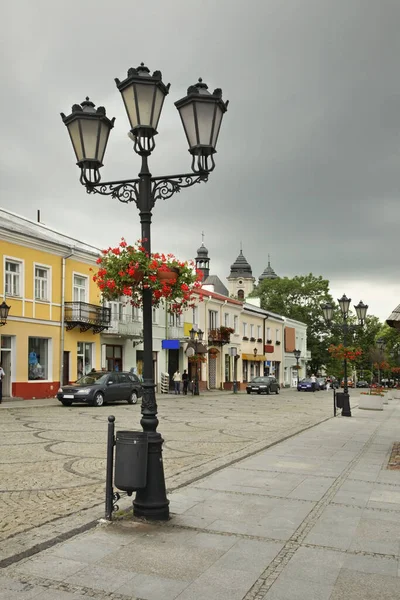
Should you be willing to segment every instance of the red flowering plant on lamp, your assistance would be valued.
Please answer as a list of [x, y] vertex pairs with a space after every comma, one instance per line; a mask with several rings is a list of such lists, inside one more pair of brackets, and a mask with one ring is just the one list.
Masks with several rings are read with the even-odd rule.
[[135, 245], [129, 245], [123, 237], [118, 246], [102, 250], [102, 254], [97, 260], [99, 268], [93, 277], [105, 300], [117, 300], [123, 296], [127, 297], [127, 302], [137, 307], [142, 306], [142, 290], [151, 287], [153, 307], [159, 306], [163, 301], [167, 303], [169, 312], [179, 314], [186, 308], [194, 306], [194, 291], [201, 288], [202, 272], [195, 269], [195, 261], [180, 261], [172, 254], [148, 253], [142, 244], [144, 240], [138, 240]]
[[362, 354], [362, 348], [356, 348], [346, 347], [342, 344], [337, 345], [339, 346], [332, 345], [328, 348], [328, 352], [332, 355], [331, 356], [337, 359], [353, 361], [357, 360]]

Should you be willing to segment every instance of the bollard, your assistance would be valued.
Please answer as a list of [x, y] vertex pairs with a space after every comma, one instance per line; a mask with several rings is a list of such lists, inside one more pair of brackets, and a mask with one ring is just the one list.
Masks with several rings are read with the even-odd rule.
[[237, 381], [233, 381], [233, 393], [236, 394], [237, 394]]
[[106, 477], [106, 488], [105, 511], [105, 516], [106, 520], [110, 521], [112, 520], [113, 504], [113, 459], [115, 440], [114, 435], [115, 421], [115, 417], [111, 415], [108, 418], [107, 450]]

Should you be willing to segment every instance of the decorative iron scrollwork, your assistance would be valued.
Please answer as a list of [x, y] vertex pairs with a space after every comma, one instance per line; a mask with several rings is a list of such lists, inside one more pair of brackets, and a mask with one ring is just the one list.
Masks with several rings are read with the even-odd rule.
[[152, 178], [153, 186], [152, 191], [153, 203], [160, 199], [165, 200], [171, 197], [175, 193], [180, 192], [181, 189], [186, 188], [201, 182], [208, 180], [208, 174], [204, 173], [200, 174], [190, 174], [160, 178]]
[[121, 202], [125, 203], [134, 202], [137, 204], [139, 195], [139, 188], [138, 190], [139, 179], [125, 181], [104, 183], [96, 185], [86, 185], [87, 193], [97, 193], [103, 195], [109, 195], [113, 198], [117, 199]]
[[120, 500], [121, 496], [118, 492], [114, 492], [112, 497], [113, 511], [114, 512], [118, 511], [119, 509], [119, 507], [117, 503]]

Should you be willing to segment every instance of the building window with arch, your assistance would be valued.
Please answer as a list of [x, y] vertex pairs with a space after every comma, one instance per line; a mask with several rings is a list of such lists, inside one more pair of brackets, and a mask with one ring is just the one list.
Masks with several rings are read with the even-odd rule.
[[244, 300], [244, 291], [243, 289], [239, 289], [237, 295], [239, 300]]

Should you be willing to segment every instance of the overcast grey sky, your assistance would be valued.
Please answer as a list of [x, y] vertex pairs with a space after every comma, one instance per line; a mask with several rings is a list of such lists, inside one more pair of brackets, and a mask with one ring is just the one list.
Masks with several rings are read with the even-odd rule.
[[156, 149], [149, 162], [153, 175], [190, 172], [190, 158], [175, 102], [200, 75], [210, 88], [222, 87], [224, 100], [231, 100], [220, 131], [216, 167], [208, 182], [187, 190], [155, 206], [153, 217], [153, 249], [176, 252], [181, 258], [194, 257], [203, 229], [211, 260], [211, 271], [225, 280], [243, 242], [243, 251], [257, 279], [267, 264], [268, 252], [277, 274], [290, 276], [312, 272], [330, 279], [335, 298], [343, 293], [369, 304], [371, 312], [384, 319], [400, 301], [398, 237], [400, 210], [400, 35], [400, 4], [399, 0], [133, 0], [96, 1], [18, 0], [3, 5], [1, 45], [1, 206], [35, 220], [39, 208], [44, 223], [97, 245], [115, 244], [122, 235], [132, 242], [141, 235], [136, 205], [87, 194], [79, 181], [69, 137], [59, 115], [88, 95], [98, 105], [105, 105], [108, 117], [116, 117], [102, 169], [103, 180], [136, 178], [140, 163], [127, 136], [128, 122], [114, 78], [125, 79], [127, 69], [144, 61], [151, 71], [161, 69], [164, 82], [172, 84], [159, 124]]

